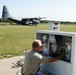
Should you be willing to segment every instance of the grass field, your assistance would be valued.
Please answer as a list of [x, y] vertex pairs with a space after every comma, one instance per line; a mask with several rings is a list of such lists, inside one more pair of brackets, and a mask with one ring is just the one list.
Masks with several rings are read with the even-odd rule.
[[[5, 58], [11, 57], [14, 56], [22, 55], [24, 50], [27, 48], [27, 49], [31, 49], [31, 44], [32, 42], [35, 38], [35, 30], [47, 30], [48, 28], [48, 24], [40, 24], [36, 26], [29, 26], [15, 25], [3, 25], [5, 26], [1, 25], [0, 26], [0, 59]], [[61, 25], [60, 27], [60, 31], [61, 31], [76, 32], [76, 25]]]

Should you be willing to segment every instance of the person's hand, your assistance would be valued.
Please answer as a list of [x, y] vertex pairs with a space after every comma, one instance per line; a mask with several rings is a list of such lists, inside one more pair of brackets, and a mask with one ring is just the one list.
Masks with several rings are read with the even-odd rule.
[[25, 49], [24, 54], [25, 52], [25, 54], [29, 52], [29, 50]]
[[64, 56], [64, 50], [61, 50], [60, 53], [61, 58], [65, 57]]

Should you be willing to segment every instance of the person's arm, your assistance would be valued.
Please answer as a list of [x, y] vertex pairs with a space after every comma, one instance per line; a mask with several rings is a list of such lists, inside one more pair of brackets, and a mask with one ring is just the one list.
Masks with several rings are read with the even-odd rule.
[[58, 54], [61, 54], [56, 57], [51, 58], [47, 61], [50, 62], [54, 62], [64, 57], [64, 50], [63, 50]]
[[47, 61], [50, 62], [54, 62], [62, 58], [60, 57], [62, 56], [58, 56], [58, 57], [51, 58]]

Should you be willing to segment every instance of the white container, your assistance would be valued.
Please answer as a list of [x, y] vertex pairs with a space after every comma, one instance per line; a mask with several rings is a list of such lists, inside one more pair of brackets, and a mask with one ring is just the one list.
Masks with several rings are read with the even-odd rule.
[[48, 25], [48, 30], [59, 31], [60, 29], [60, 22], [49, 22]]
[[[70, 47], [68, 48], [67, 46], [67, 49], [71, 50], [70, 51], [69, 50], [70, 54], [68, 52], [68, 57], [70, 57], [68, 59], [70, 60], [67, 60], [66, 55], [65, 56], [65, 58], [61, 60], [59, 60], [55, 62], [44, 64], [42, 66], [43, 68], [51, 72], [55, 73], [55, 75], [76, 75], [76, 33], [70, 32], [62, 32], [58, 31], [44, 30], [37, 30], [35, 34], [35, 39], [41, 39], [39, 40], [43, 41], [42, 38], [43, 35], [47, 35], [48, 39], [47, 37], [47, 45], [49, 50], [50, 50], [50, 46], [51, 46], [48, 40], [49, 39], [49, 35], [54, 35], [56, 40], [56, 43], [57, 47], [59, 50], [60, 52], [60, 49], [64, 48], [65, 52], [67, 51], [65, 50], [66, 48], [66, 42], [70, 42]], [[64, 53], [66, 54], [67, 54], [67, 53]]]

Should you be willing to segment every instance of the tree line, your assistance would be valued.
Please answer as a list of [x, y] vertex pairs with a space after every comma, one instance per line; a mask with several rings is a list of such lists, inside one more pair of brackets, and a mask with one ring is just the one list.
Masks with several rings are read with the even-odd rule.
[[[60, 22], [60, 24], [76, 24], [76, 22], [64, 21], [66, 22], [62, 21], [56, 21], [50, 20], [52, 21], [49, 20], [41, 20], [40, 24], [41, 23], [47, 23], [53, 21], [51, 22]], [[12, 22], [13, 24], [13, 22], [7, 19], [6, 20], [0, 19], [0, 23], [1, 22], [7, 23], [5, 22], [10, 23]]]
[[0, 19], [0, 22], [5, 22], [3, 23], [7, 22], [11, 22], [11, 21], [7, 19], [3, 20], [5, 19]]
[[50, 20], [52, 21], [48, 20], [41, 20], [41, 23], [45, 23], [52, 22], [60, 22], [60, 24], [76, 24], [76, 22], [64, 21], [56, 21]]

